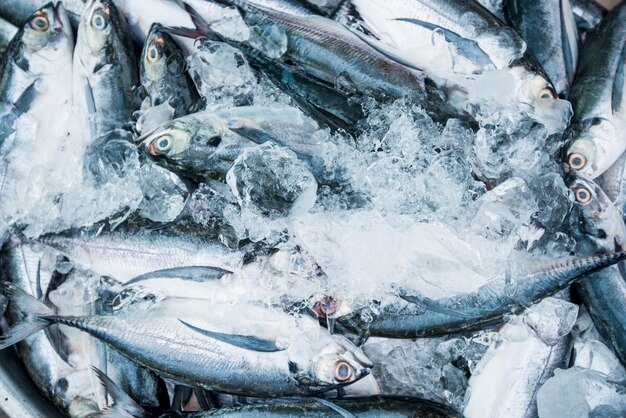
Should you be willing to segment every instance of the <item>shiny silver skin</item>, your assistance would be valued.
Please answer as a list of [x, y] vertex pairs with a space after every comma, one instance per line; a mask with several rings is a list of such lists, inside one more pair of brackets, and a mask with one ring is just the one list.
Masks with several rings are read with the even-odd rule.
[[146, 39], [140, 59], [140, 76], [141, 84], [146, 91], [150, 100], [150, 105], [155, 106], [164, 103], [169, 103], [174, 110], [174, 119], [190, 113], [191, 107], [199, 101], [199, 95], [193, 82], [187, 71], [185, 54], [167, 33], [162, 32], [160, 24], [154, 24], [151, 29]]
[[428, 88], [426, 78], [423, 73], [409, 68], [389, 58], [366, 43], [350, 30], [339, 23], [327, 18], [312, 16], [296, 16], [260, 6], [253, 6], [243, 0], [211, 0], [220, 4], [237, 6], [247, 24], [258, 26], [260, 30], [273, 27], [282, 28], [287, 39], [287, 48], [280, 58], [283, 61], [288, 61], [304, 72], [346, 91], [381, 99], [390, 100], [406, 97], [421, 105], [439, 119], [443, 119], [459, 113], [443, 102], [439, 92]]
[[623, 217], [626, 212], [626, 152], [606, 171], [597, 179], [598, 183]]
[[3, 283], [0, 287], [3, 293], [15, 306], [26, 314], [24, 321], [16, 325], [0, 339], [0, 348], [6, 348], [26, 335], [41, 330], [43, 324], [62, 324], [82, 330], [106, 343], [133, 361], [177, 382], [192, 386], [229, 393], [256, 396], [277, 396], [310, 394], [335, 388], [354, 382], [367, 375], [372, 364], [362, 351], [343, 337], [329, 334], [309, 317], [296, 318], [286, 313], [255, 305], [237, 304], [214, 304], [207, 310], [207, 300], [167, 298], [161, 299], [158, 295], [139, 292], [114, 304], [114, 315], [70, 316], [57, 315], [11, 284]]
[[[610, 344], [623, 365], [626, 365], [626, 297], [626, 264], [621, 263], [591, 275], [577, 284], [576, 289], [587, 308], [599, 332]], [[577, 223], [578, 228], [573, 228], [573, 233], [579, 242], [577, 252], [590, 254], [618, 250], [626, 248], [626, 226], [621, 215], [601, 189], [589, 183], [575, 178], [568, 181], [568, 186], [574, 190], [588, 190], [590, 198], [580, 199], [580, 192], [575, 193]]]
[[566, 98], [573, 82], [578, 56], [578, 35], [574, 17], [569, 0], [543, 0], [537, 1], [507, 0], [507, 9], [509, 20], [542, 66], [559, 95]]
[[73, 100], [80, 126], [77, 135], [93, 140], [116, 129], [124, 128], [132, 119], [132, 114], [136, 107], [136, 100], [134, 90], [139, 84], [139, 71], [130, 31], [124, 18], [111, 0], [92, 0], [82, 16], [79, 25], [74, 60]]
[[586, 275], [600, 270], [626, 259], [626, 252], [617, 252], [594, 256], [558, 260], [534, 267], [520, 277], [498, 277], [472, 292], [435, 300], [420, 295], [400, 294], [398, 301], [379, 306], [370, 323], [359, 323], [360, 312], [337, 319], [341, 324], [355, 331], [376, 336], [395, 338], [411, 338], [444, 335], [465, 330], [480, 329], [495, 322], [501, 321], [504, 316], [511, 314], [518, 314], [537, 302], [562, 290]]
[[[72, 416], [83, 416], [99, 411], [91, 390], [89, 370], [76, 368], [67, 363], [58, 353], [55, 346], [45, 333], [38, 333], [27, 338], [16, 345], [17, 353], [33, 382], [42, 393], [57, 406], [66, 411]], [[40, 300], [44, 299], [47, 286], [54, 269], [54, 263], [50, 264], [50, 257], [45, 255], [45, 251], [39, 246], [31, 244], [13, 246], [2, 254], [2, 264], [6, 279]], [[8, 313], [9, 323], [15, 323], [18, 319], [18, 312], [14, 307], [10, 307]]]
[[527, 51], [523, 41], [515, 31], [506, 25], [475, 1], [452, 0], [350, 0], [356, 19], [365, 30], [374, 36], [362, 34], [361, 38], [395, 60], [422, 71], [442, 89], [448, 92], [446, 99], [457, 108], [473, 112], [471, 107], [480, 104], [480, 100], [468, 96], [468, 86], [480, 77], [494, 71], [504, 71], [510, 76], [512, 105], [531, 112], [538, 106], [542, 108], [556, 98], [556, 93], [535, 58]]
[[[50, 2], [50, 0], [5, 0], [0, 3], [0, 15], [4, 16], [15, 25], [20, 25], [36, 10]], [[67, 11], [70, 19], [73, 24], [77, 25], [80, 18], [89, 0], [63, 0], [62, 2], [64, 7]]]
[[590, 31], [596, 28], [601, 22], [604, 16], [607, 12], [607, 10], [595, 0], [570, 0], [573, 12], [578, 28], [582, 31]]
[[186, 266], [213, 266], [233, 270], [239, 263], [242, 257], [240, 252], [229, 250], [218, 242], [202, 240], [189, 237], [172, 236], [158, 231], [122, 231], [96, 233], [87, 229], [86, 231], [55, 235], [46, 235], [39, 238], [38, 242], [56, 249], [69, 258], [72, 262], [85, 267], [101, 275], [111, 277], [123, 283], [142, 274], [161, 269]]
[[202, 180], [211, 177], [223, 178], [235, 160], [244, 148], [271, 141], [289, 148], [300, 157], [314, 157], [316, 143], [313, 135], [317, 130], [317, 126], [296, 109], [283, 106], [264, 107], [258, 106], [250, 106], [215, 112], [208, 111], [192, 114], [166, 123], [150, 133], [139, 138], [140, 149], [159, 164], [192, 178]]
[[7, 47], [12, 38], [14, 37], [18, 30], [18, 28], [9, 22], [5, 20], [0, 17], [0, 60], [4, 54]]
[[568, 135], [569, 143], [566, 150], [566, 163], [585, 177], [593, 179], [605, 172], [626, 150], [626, 139], [623, 133], [626, 128], [626, 96], [625, 92], [626, 74], [625, 68], [626, 64], [626, 4], [622, 3], [609, 13], [602, 23], [586, 41], [581, 51], [575, 83], [571, 91], [570, 98], [574, 112], [574, 117]]

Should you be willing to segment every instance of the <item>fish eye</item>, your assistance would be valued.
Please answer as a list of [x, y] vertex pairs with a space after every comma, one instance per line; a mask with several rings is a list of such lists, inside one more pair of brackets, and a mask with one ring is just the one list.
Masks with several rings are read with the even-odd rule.
[[574, 152], [568, 155], [568, 157], [567, 162], [569, 166], [575, 170], [579, 170], [585, 167], [587, 163], [587, 158], [582, 154], [578, 152]]
[[335, 366], [334, 373], [334, 378], [339, 382], [345, 382], [351, 379], [353, 375], [352, 367], [345, 361], [338, 361]]
[[100, 11], [96, 11], [93, 15], [91, 20], [91, 24], [95, 29], [100, 30], [104, 30], [108, 25], [108, 20], [104, 13]]
[[580, 186], [575, 189], [574, 190], [575, 197], [577, 202], [582, 205], [586, 205], [590, 203], [592, 199], [592, 194], [587, 188]]
[[207, 141], [207, 145], [213, 147], [217, 147], [221, 142], [222, 138], [220, 135], [217, 135], [212, 137]]
[[544, 87], [544, 88], [540, 90], [537, 96], [538, 99], [556, 99], [557, 95], [555, 91], [550, 87]]
[[159, 137], [155, 142], [154, 141], [156, 151], [160, 153], [163, 153], [168, 151], [172, 148], [173, 142], [170, 136], [166, 135]]
[[38, 14], [33, 17], [30, 21], [30, 25], [32, 29], [38, 32], [43, 32], [49, 29], [49, 21], [47, 17], [43, 14]]
[[156, 63], [160, 60], [161, 56], [161, 52], [158, 46], [154, 44], [153, 44], [148, 48], [147, 57], [148, 62], [152, 63]]

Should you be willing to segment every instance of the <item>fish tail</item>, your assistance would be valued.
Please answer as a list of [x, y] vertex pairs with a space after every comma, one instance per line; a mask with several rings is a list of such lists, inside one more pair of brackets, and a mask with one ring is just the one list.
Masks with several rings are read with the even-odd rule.
[[110, 418], [114, 418], [122, 416], [128, 416], [140, 418], [148, 416], [147, 415], [146, 411], [140, 406], [113, 381], [103, 372], [96, 367], [91, 367], [97, 376], [108, 395], [110, 395], [113, 401], [113, 405], [109, 408], [100, 411], [91, 417]]
[[0, 295], [7, 299], [8, 303], [15, 309], [22, 314], [22, 318], [0, 337], [0, 351], [17, 343], [43, 329], [53, 323], [46, 318], [55, 314], [52, 310], [32, 296], [17, 286], [9, 282], [0, 282]]

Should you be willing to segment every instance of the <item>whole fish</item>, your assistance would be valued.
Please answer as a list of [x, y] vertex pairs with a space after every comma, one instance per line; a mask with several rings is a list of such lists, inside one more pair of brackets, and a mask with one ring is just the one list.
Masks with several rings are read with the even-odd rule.
[[0, 59], [2, 59], [8, 45], [17, 32], [18, 28], [9, 22], [5, 20], [0, 17]]
[[[516, 105], [533, 109], [548, 103], [557, 96], [549, 80], [543, 73], [539, 64], [526, 49], [523, 41], [517, 34], [475, 1], [450, 0], [349, 0], [357, 20], [373, 37], [362, 32], [359, 36], [382, 53], [413, 68], [421, 70], [444, 90], [449, 90], [447, 100], [458, 108], [466, 108], [470, 105], [480, 104], [481, 98], [468, 97], [468, 88], [476, 94], [482, 94], [481, 89], [471, 88], [472, 83], [484, 76], [486, 80], [489, 73], [504, 72], [508, 80], [509, 93], [501, 88], [500, 95], [511, 94], [502, 101], [508, 105], [512, 101]], [[344, 21], [351, 16], [343, 16], [338, 19]]]
[[[32, 14], [32, 13], [50, 3], [50, 0], [8, 0], [0, 2], [0, 15], [5, 16], [12, 24], [19, 26], [23, 24], [25, 20], [29, 18]], [[63, 0], [63, 7], [67, 10], [69, 18], [73, 24], [77, 25], [83, 12], [86, 7], [89, 0]]]
[[[0, 193], [0, 239], [6, 229], [30, 203], [30, 199], [19, 199], [19, 190], [26, 188], [25, 182], [32, 181], [30, 174], [34, 165], [45, 167], [58, 162], [54, 159], [67, 136], [71, 103], [71, 61], [74, 44], [72, 33], [64, 7], [49, 4], [38, 10], [25, 22], [10, 43], [0, 65]], [[46, 141], [37, 140], [45, 137]]]
[[150, 106], [156, 106], [167, 102], [174, 110], [174, 119], [190, 113], [190, 108], [198, 102], [199, 96], [193, 81], [187, 71], [184, 53], [168, 34], [161, 31], [161, 26], [155, 22], [146, 39], [140, 61], [140, 80], [150, 99]]
[[566, 150], [566, 163], [585, 177], [593, 179], [605, 172], [621, 155], [626, 149], [626, 140], [624, 133], [626, 126], [626, 98], [624, 86], [626, 79], [626, 4], [623, 3], [611, 11], [586, 42], [581, 52], [575, 82], [570, 95], [574, 116], [568, 135], [569, 143]]
[[573, 14], [575, 18], [576, 24], [580, 31], [586, 32], [595, 29], [601, 22], [603, 18], [607, 13], [607, 10], [600, 4], [594, 0], [570, 0]]
[[119, 351], [130, 359], [166, 377], [185, 384], [228, 393], [256, 396], [276, 396], [308, 394], [329, 390], [354, 382], [367, 375], [372, 364], [362, 351], [343, 337], [329, 334], [312, 319], [305, 317], [298, 319], [288, 314], [254, 305], [214, 304], [209, 312], [206, 308], [206, 300], [167, 298], [160, 300], [152, 294], [140, 294], [118, 305], [115, 315], [97, 315], [78, 317], [56, 315], [53, 311], [10, 283], [1, 283], [0, 288], [11, 304], [25, 314], [25, 321], [17, 324], [0, 338], [0, 348], [6, 348], [54, 323], [67, 325], [87, 332]]
[[[579, 241], [579, 252], [594, 253], [618, 250], [626, 247], [626, 228], [622, 216], [613, 205], [610, 200], [599, 187], [591, 182], [573, 177], [567, 179], [568, 185], [574, 192], [578, 217], [573, 233]], [[626, 334], [624, 330], [626, 326], [626, 291], [625, 266], [623, 262], [619, 264], [593, 274], [578, 283], [576, 288], [591, 316], [598, 330], [610, 343], [614, 351], [622, 363], [626, 366]]]
[[[252, 45], [256, 48], [266, 49], [264, 53], [284, 62], [289, 62], [304, 72], [350, 93], [366, 95], [379, 99], [390, 100], [406, 97], [423, 106], [435, 118], [442, 120], [459, 113], [443, 102], [439, 92], [434, 90], [422, 73], [409, 68], [395, 61], [368, 45], [348, 29], [333, 20], [316, 16], [298, 16], [247, 3], [243, 0], [211, 0], [217, 3], [237, 7], [246, 23], [258, 28], [260, 39]], [[274, 43], [279, 48], [267, 48], [268, 41]], [[279, 39], [262, 39], [273, 34]], [[211, 16], [205, 17], [199, 9], [200, 16], [209, 21]]]
[[124, 18], [111, 0], [92, 0], [82, 16], [78, 29], [76, 48], [74, 55], [73, 99], [80, 125], [78, 133], [90, 142], [116, 129], [124, 128], [131, 121], [136, 101], [134, 90], [139, 84], [139, 75], [138, 66], [130, 33]]
[[556, 90], [557, 94], [566, 98], [573, 82], [578, 56], [578, 36], [573, 14], [569, 0], [549, 0], [537, 1], [507, 0], [507, 11], [512, 25], [524, 40], [545, 71]]
[[385, 304], [376, 308], [376, 312], [369, 313], [372, 321], [362, 321], [360, 312], [338, 318], [338, 322], [352, 330], [375, 336], [395, 338], [410, 338], [443, 335], [470, 329], [477, 329], [501, 320], [505, 315], [519, 313], [544, 298], [552, 295], [565, 288], [584, 276], [612, 265], [626, 258], [626, 251], [594, 256], [561, 260], [545, 264], [533, 269], [523, 277], [514, 280], [507, 276], [495, 279], [472, 292], [435, 300], [419, 295], [399, 294], [400, 302]]
[[[98, 407], [90, 390], [89, 370], [76, 368], [67, 363], [58, 353], [46, 334], [39, 333], [29, 337], [17, 344], [17, 352], [32, 380], [41, 392], [56, 405], [68, 411], [71, 416], [84, 416], [98, 411]], [[44, 299], [48, 281], [53, 272], [53, 266], [46, 262], [45, 253], [36, 245], [27, 244], [14, 246], [2, 254], [3, 269], [6, 275], [6, 279], [38, 299]], [[10, 307], [8, 314], [11, 323], [17, 323], [19, 313]]]
[[66, 256], [73, 262], [104, 276], [108, 276], [124, 283], [137, 276], [157, 270], [185, 266], [212, 266], [233, 270], [241, 261], [243, 253], [229, 250], [217, 241], [209, 241], [169, 234], [157, 231], [126, 231], [122, 230], [97, 234], [89, 230], [81, 232], [55, 235], [51, 234], [40, 237], [38, 242], [56, 249]]
[[317, 130], [317, 126], [296, 109], [283, 106], [267, 107], [250, 106], [215, 112], [201, 112], [183, 117], [164, 124], [152, 132], [139, 138], [140, 149], [159, 164], [188, 177], [201, 181], [210, 177], [224, 178], [226, 173], [244, 148], [270, 141], [289, 148], [299, 156], [315, 157], [315, 148], [317, 144], [313, 135]]

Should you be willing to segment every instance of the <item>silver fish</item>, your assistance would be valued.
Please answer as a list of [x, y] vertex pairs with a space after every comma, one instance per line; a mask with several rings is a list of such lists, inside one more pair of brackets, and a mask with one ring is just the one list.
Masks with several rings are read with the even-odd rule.
[[607, 10], [600, 4], [594, 0], [570, 0], [573, 12], [578, 28], [582, 31], [590, 31], [596, 28], [601, 22], [603, 18], [607, 13]]
[[312, 319], [307, 317], [297, 318], [285, 313], [255, 305], [235, 304], [213, 304], [211, 310], [206, 309], [206, 300], [166, 298], [160, 300], [156, 295], [139, 293], [117, 306], [115, 314], [77, 317], [56, 315], [50, 309], [10, 283], [1, 283], [0, 289], [13, 305], [26, 314], [25, 321], [14, 325], [0, 340], [0, 348], [6, 348], [53, 323], [68, 325], [84, 331], [98, 338], [134, 361], [164, 376], [184, 384], [230, 393], [257, 396], [278, 396], [316, 393], [349, 384], [367, 375], [372, 364], [362, 351], [343, 337], [329, 334]]
[[598, 28], [586, 42], [581, 52], [575, 83], [570, 94], [574, 115], [568, 136], [570, 142], [566, 150], [566, 163], [583, 176], [593, 179], [605, 172], [626, 150], [626, 139], [623, 133], [626, 129], [626, 96], [625, 92], [626, 74], [626, 4], [622, 3], [609, 14]]
[[578, 36], [573, 14], [569, 0], [555, 0], [533, 1], [508, 0], [507, 7], [509, 18], [513, 26], [524, 40], [545, 71], [559, 95], [566, 98], [573, 82], [578, 56]]
[[[32, 15], [32, 13], [50, 3], [50, 0], [8, 0], [0, 2], [0, 15], [5, 16], [15, 25], [22, 25], [24, 21]], [[63, 6], [67, 11], [70, 19], [73, 24], [77, 25], [84, 10], [89, 0], [63, 0]]]

